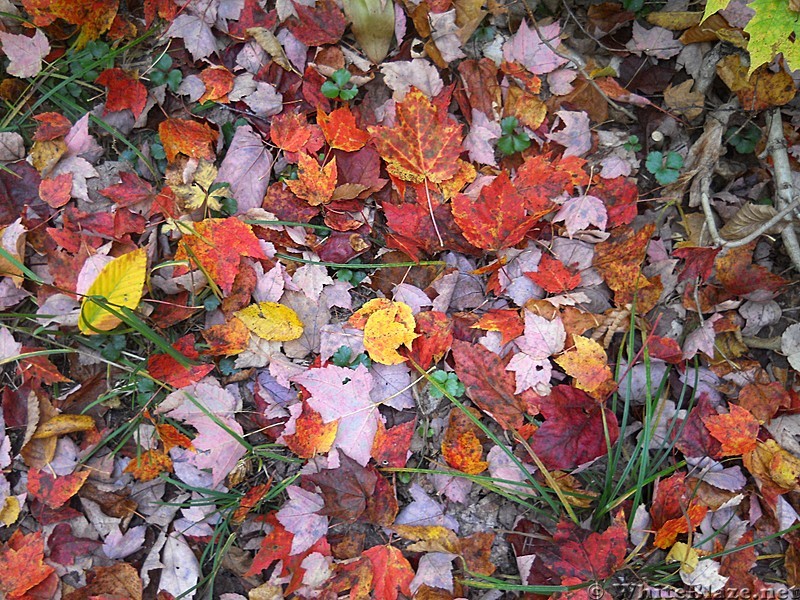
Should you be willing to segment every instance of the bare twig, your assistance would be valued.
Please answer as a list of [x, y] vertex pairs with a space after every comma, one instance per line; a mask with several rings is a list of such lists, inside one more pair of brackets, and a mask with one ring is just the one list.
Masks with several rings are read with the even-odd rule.
[[[767, 149], [773, 161], [773, 171], [776, 207], [780, 210], [793, 204], [794, 192], [791, 170], [783, 128], [780, 109], [776, 107], [771, 110], [768, 116]], [[800, 272], [800, 246], [793, 223], [788, 223], [781, 233], [786, 250], [796, 269]]]
[[716, 227], [711, 209], [709, 198], [707, 193], [703, 192], [701, 196], [701, 203], [710, 235], [715, 244], [731, 248], [743, 246], [751, 242], [767, 232], [800, 206], [800, 196], [794, 199], [792, 203], [785, 207], [755, 230], [743, 238], [736, 240], [727, 240], [721, 237]]

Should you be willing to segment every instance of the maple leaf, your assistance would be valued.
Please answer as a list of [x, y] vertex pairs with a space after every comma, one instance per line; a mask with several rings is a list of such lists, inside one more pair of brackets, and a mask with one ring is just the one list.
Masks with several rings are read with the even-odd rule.
[[708, 511], [708, 507], [689, 489], [685, 482], [685, 474], [677, 473], [670, 477], [659, 481], [656, 486], [655, 495], [650, 511], [652, 519], [652, 529], [657, 530], [654, 545], [659, 548], [670, 548], [679, 534], [688, 532], [698, 527]]
[[513, 375], [505, 371], [505, 366], [500, 357], [482, 346], [470, 344], [459, 340], [454, 340], [452, 349], [455, 360], [455, 369], [459, 379], [465, 385], [466, 393], [482, 410], [493, 418], [505, 429], [518, 429], [523, 425], [525, 413], [536, 414], [538, 410], [538, 395], [528, 390], [518, 397], [515, 394], [516, 386]]
[[299, 157], [298, 180], [286, 180], [286, 184], [292, 192], [300, 198], [307, 201], [311, 207], [329, 203], [332, 199], [336, 185], [338, 174], [335, 156], [327, 165], [321, 166], [315, 158], [306, 153], [301, 153]]
[[297, 18], [292, 18], [287, 21], [288, 28], [298, 40], [307, 46], [320, 46], [328, 44], [336, 44], [344, 33], [347, 23], [341, 10], [334, 0], [317, 0], [310, 6], [293, 1], [293, 5], [297, 14]]
[[374, 468], [362, 466], [352, 459], [344, 455], [340, 457], [340, 466], [335, 469], [327, 469], [304, 477], [319, 487], [325, 500], [325, 506], [319, 513], [348, 521], [356, 521], [366, 511], [368, 499], [374, 494], [377, 481], [380, 476]]
[[780, 382], [761, 383], [755, 382], [746, 384], [739, 392], [738, 401], [739, 405], [747, 410], [751, 413], [762, 423], [768, 421], [773, 417], [780, 407], [788, 407], [791, 403], [789, 395]]
[[52, 509], [56, 509], [62, 506], [80, 490], [91, 472], [83, 471], [63, 476], [56, 477], [46, 470], [30, 469], [28, 473], [28, 492]]
[[[214, 364], [182, 366], [175, 358], [167, 354], [156, 354], [148, 357], [148, 372], [155, 379], [177, 388], [185, 387], [199, 381], [214, 369]], [[192, 334], [187, 334], [172, 345], [174, 349], [190, 360], [195, 360], [200, 357], [194, 346], [194, 338]]]
[[426, 180], [436, 183], [441, 183], [455, 176], [458, 170], [458, 157], [462, 150], [462, 139], [461, 126], [455, 123], [443, 108], [433, 104], [419, 89], [413, 88], [396, 107], [397, 114], [395, 127], [375, 126], [368, 129], [381, 156], [386, 161], [388, 172], [403, 180], [420, 183]]
[[155, 199], [156, 192], [150, 183], [142, 179], [134, 173], [122, 170], [119, 174], [122, 183], [112, 185], [98, 191], [116, 203], [121, 207], [128, 207], [147, 200]]
[[237, 128], [226, 154], [220, 166], [215, 182], [226, 182], [230, 184], [231, 195], [237, 200], [237, 214], [246, 212], [251, 209], [261, 207], [269, 182], [269, 175], [273, 162], [273, 157], [260, 137], [254, 131], [250, 125], [244, 125]]
[[197, 101], [202, 104], [209, 101], [224, 103], [228, 103], [228, 98], [227, 94], [233, 89], [234, 81], [234, 75], [225, 66], [214, 65], [203, 70], [198, 76], [205, 86], [205, 92]]
[[159, 135], [168, 161], [172, 163], [180, 152], [192, 158], [205, 159], [211, 161], [215, 158], [214, 145], [218, 137], [218, 132], [212, 129], [208, 124], [184, 119], [169, 118], [159, 124]]
[[[483, 448], [478, 436], [482, 432], [459, 408], [451, 409], [447, 428], [441, 444], [442, 455], [448, 465], [462, 472], [473, 475], [481, 473], [488, 468], [488, 463], [482, 460]], [[471, 408], [467, 408], [474, 416], [479, 417], [478, 410]]]
[[11, 75], [22, 78], [35, 77], [42, 70], [42, 59], [50, 53], [50, 44], [41, 29], [37, 29], [32, 37], [22, 34], [13, 34], [0, 30], [0, 45], [10, 62], [6, 70]]
[[299, 486], [291, 485], [285, 489], [290, 498], [276, 514], [277, 519], [287, 530], [294, 534], [290, 555], [300, 554], [312, 547], [328, 530], [328, 518], [318, 513], [325, 507], [325, 502], [319, 494], [305, 490]]
[[290, 418], [279, 441], [283, 443], [300, 458], [311, 458], [317, 455], [329, 452], [333, 445], [338, 428], [338, 421], [324, 423], [320, 414], [312, 408], [305, 401], [299, 404], [295, 404], [289, 407]]
[[130, 473], [140, 482], [148, 482], [158, 477], [161, 473], [173, 471], [173, 463], [170, 457], [160, 450], [150, 449], [134, 457], [127, 466], [123, 472]]
[[326, 115], [321, 109], [317, 109], [317, 123], [322, 130], [328, 144], [332, 148], [338, 149], [349, 152], [357, 151], [363, 147], [369, 139], [369, 133], [357, 127], [355, 117], [348, 106], [343, 106]]
[[384, 299], [378, 298], [367, 302], [350, 318], [349, 323], [354, 327], [364, 329], [364, 346], [372, 359], [381, 364], [388, 365], [399, 364], [407, 360], [396, 351], [401, 344], [410, 349], [413, 341], [418, 335], [414, 333], [415, 323], [411, 307], [402, 302], [395, 302]]
[[727, 291], [736, 296], [744, 296], [750, 299], [771, 298], [775, 292], [787, 284], [786, 280], [765, 267], [753, 264], [752, 259], [756, 241], [746, 245], [728, 249], [716, 258], [716, 269], [717, 277]]
[[338, 428], [334, 445], [362, 465], [366, 465], [370, 458], [370, 452], [381, 416], [378, 410], [378, 405], [371, 400], [370, 393], [374, 384], [372, 376], [363, 365], [359, 365], [355, 370], [332, 365], [319, 369], [312, 369], [290, 379], [306, 388], [311, 395], [307, 403], [321, 414], [324, 423], [338, 421]]
[[648, 224], [637, 232], [627, 228], [619, 228], [612, 237], [604, 243], [596, 245], [593, 266], [598, 269], [609, 287], [616, 292], [628, 292], [632, 293], [644, 286], [645, 279], [641, 272], [641, 265], [644, 259], [649, 240], [654, 231], [654, 225]]
[[499, 331], [502, 335], [502, 343], [505, 344], [509, 342], [523, 334], [525, 327], [523, 320], [521, 319], [518, 311], [513, 309], [492, 309], [482, 316], [471, 328], [480, 329], [490, 331]]
[[[233, 217], [225, 219], [207, 219], [193, 224], [194, 231], [192, 235], [184, 235], [175, 254], [175, 260], [190, 260], [199, 266], [220, 288], [226, 295], [231, 292], [234, 280], [239, 268], [241, 257], [266, 258], [257, 238], [249, 225]], [[175, 276], [188, 272], [188, 267], [178, 266], [174, 271]]]
[[370, 454], [376, 463], [382, 466], [400, 468], [404, 467], [410, 455], [410, 444], [416, 428], [416, 420], [411, 420], [393, 427], [387, 430], [380, 421]]
[[5, 592], [11, 598], [17, 598], [26, 597], [27, 592], [47, 579], [54, 571], [53, 567], [44, 563], [44, 543], [41, 530], [24, 536], [21, 530], [16, 529], [6, 544], [0, 548], [0, 591]]
[[308, 152], [315, 152], [320, 148], [313, 141], [319, 131], [317, 127], [308, 124], [305, 113], [299, 112], [285, 112], [273, 118], [270, 128], [270, 140], [279, 148], [290, 153], [297, 153], [304, 149]]
[[551, 570], [562, 578], [574, 578], [581, 582], [602, 580], [609, 577], [623, 564], [627, 551], [627, 541], [628, 533], [623, 513], [620, 511], [610, 527], [601, 533], [589, 531], [581, 528], [573, 522], [564, 520], [559, 523], [551, 545], [539, 556]]
[[216, 50], [216, 39], [212, 31], [210, 26], [203, 17], [195, 14], [187, 13], [183, 13], [175, 17], [166, 33], [168, 37], [175, 37], [183, 39], [187, 50], [191, 53], [192, 57], [195, 61], [201, 60], [207, 57]]
[[609, 440], [612, 445], [616, 442], [619, 432], [618, 422], [615, 414], [584, 392], [570, 386], [560, 385], [554, 387], [546, 401], [542, 399], [540, 409], [546, 420], [536, 431], [531, 442], [531, 447], [548, 469], [570, 469], [605, 455], [608, 449], [605, 434], [607, 424]]
[[147, 99], [147, 90], [140, 80], [119, 68], [111, 68], [103, 71], [95, 80], [98, 84], [107, 87], [107, 96], [104, 113], [129, 109], [133, 112], [134, 117], [138, 118], [144, 110]]
[[685, 265], [678, 277], [678, 282], [699, 278], [699, 282], [704, 282], [710, 277], [717, 255], [721, 252], [722, 248], [691, 247], [682, 247], [674, 250], [672, 254], [676, 257], [685, 260]]
[[373, 576], [372, 589], [375, 600], [397, 600], [400, 593], [408, 597], [412, 595], [410, 584], [414, 577], [414, 572], [410, 564], [399, 549], [392, 546], [375, 546], [363, 552], [361, 556], [366, 556], [372, 565]]
[[453, 338], [452, 331], [453, 327], [452, 320], [444, 313], [440, 311], [427, 311], [418, 313], [415, 317], [416, 325], [415, 331], [418, 335], [412, 343], [411, 355], [422, 368], [426, 369], [439, 361], [450, 348]]
[[607, 221], [607, 212], [602, 200], [594, 196], [588, 195], [582, 195], [566, 201], [553, 219], [554, 222], [564, 221], [569, 236], [571, 237], [580, 230], [586, 229], [590, 225], [594, 225], [604, 231]]
[[592, 339], [581, 336], [572, 335], [575, 346], [554, 360], [558, 365], [562, 367], [567, 374], [573, 377], [577, 388], [592, 393], [602, 390], [613, 377], [607, 363], [608, 359], [605, 351], [599, 343]]
[[721, 455], [726, 456], [738, 456], [754, 450], [756, 446], [756, 440], [760, 427], [757, 419], [747, 410], [732, 403], [729, 408], [730, 413], [706, 417], [702, 418], [711, 435], [721, 442]]
[[458, 194], [452, 201], [453, 216], [468, 241], [477, 247], [492, 250], [498, 250], [514, 246], [521, 242], [527, 232], [539, 220], [534, 216], [525, 217], [524, 200], [512, 184], [506, 172], [502, 172], [488, 185], [482, 188], [476, 200], [465, 194]]
[[525, 275], [546, 291], [553, 294], [563, 293], [571, 290], [579, 286], [581, 282], [581, 277], [580, 273], [574, 273], [567, 268], [563, 263], [547, 254], [544, 254], [539, 264], [537, 272], [526, 272]]

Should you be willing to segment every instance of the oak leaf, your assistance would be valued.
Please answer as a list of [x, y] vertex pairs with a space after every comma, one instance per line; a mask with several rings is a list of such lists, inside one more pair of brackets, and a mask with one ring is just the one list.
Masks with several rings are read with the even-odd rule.
[[414, 87], [397, 106], [396, 126], [392, 127], [378, 126], [368, 128], [381, 157], [386, 161], [388, 172], [405, 181], [420, 182], [427, 180], [436, 183], [441, 183], [455, 176], [458, 170], [458, 157], [462, 150], [462, 139], [461, 126], [455, 123], [443, 108], [433, 103], [421, 92]]

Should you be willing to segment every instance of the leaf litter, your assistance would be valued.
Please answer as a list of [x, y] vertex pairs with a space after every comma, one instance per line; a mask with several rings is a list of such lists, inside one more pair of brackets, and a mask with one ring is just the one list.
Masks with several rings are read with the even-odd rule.
[[[4, 63], [0, 187], [0, 348], [5, 380], [0, 423], [0, 590], [8, 598], [366, 598], [500, 598], [524, 592], [578, 599], [596, 582], [609, 598], [626, 597], [630, 580], [704, 593], [770, 594], [798, 584], [800, 463], [796, 413], [800, 346], [793, 281], [800, 260], [793, 225], [798, 148], [796, 5], [714, 0], [695, 13], [677, 5], [647, 13], [631, 2], [538, 7], [468, 1], [385, 2], [372, 14], [353, 1], [164, 0], [37, 3], [25, 0], [1, 6], [0, 41]], [[767, 32], [763, 15], [772, 9], [776, 22]]]

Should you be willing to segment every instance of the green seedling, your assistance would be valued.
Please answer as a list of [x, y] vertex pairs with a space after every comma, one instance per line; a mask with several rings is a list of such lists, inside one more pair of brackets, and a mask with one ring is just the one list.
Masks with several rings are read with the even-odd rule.
[[349, 71], [345, 69], [337, 69], [321, 87], [321, 92], [325, 97], [333, 100], [338, 99], [342, 101], [349, 101], [355, 98], [358, 93], [358, 88], [354, 85], [350, 83], [351, 75]]
[[674, 151], [670, 151], [665, 154], [659, 151], [651, 151], [647, 156], [645, 165], [648, 171], [655, 176], [656, 181], [661, 185], [667, 185], [673, 183], [678, 179], [680, 171], [684, 163], [683, 157]]
[[371, 360], [365, 353], [361, 353], [352, 358], [352, 350], [348, 347], [343, 345], [334, 353], [331, 359], [334, 365], [345, 368], [356, 369], [360, 364], [368, 368], [372, 365]]
[[[431, 379], [440, 384], [446, 391], [450, 395], [457, 398], [461, 396], [465, 393], [465, 388], [454, 372], [446, 372], [438, 369], [431, 374]], [[445, 392], [434, 386], [430, 386], [429, 391], [431, 397], [436, 398], [442, 398]]]
[[754, 152], [757, 145], [761, 138], [761, 129], [752, 123], [742, 127], [732, 127], [727, 130], [725, 138], [727, 143], [734, 147], [739, 154], [749, 154]]
[[522, 152], [530, 146], [531, 142], [530, 137], [523, 131], [519, 127], [519, 122], [516, 117], [510, 116], [502, 119], [500, 124], [502, 134], [497, 143], [497, 147], [504, 155], [509, 156], [518, 152]]
[[624, 149], [630, 152], [637, 152], [641, 150], [642, 146], [640, 142], [639, 137], [635, 135], [630, 135], [627, 142], [624, 143], [623, 146]]

